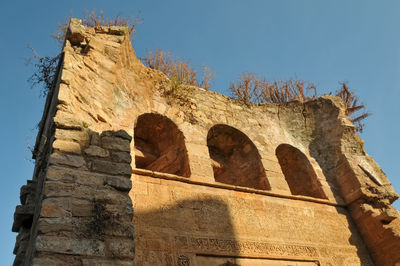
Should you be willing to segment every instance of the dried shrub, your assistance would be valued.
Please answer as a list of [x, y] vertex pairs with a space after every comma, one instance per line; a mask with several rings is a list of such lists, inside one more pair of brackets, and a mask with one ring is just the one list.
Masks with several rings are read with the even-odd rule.
[[312, 83], [307, 81], [291, 79], [290, 80], [270, 81], [264, 78], [260, 78], [253, 73], [242, 73], [236, 81], [231, 83], [229, 89], [234, 96], [246, 103], [254, 102], [257, 103], [280, 103], [287, 102], [291, 100], [295, 100], [305, 101], [316, 97], [316, 86]]
[[361, 132], [363, 131], [364, 125], [362, 122], [363, 120], [371, 115], [371, 113], [368, 113], [364, 104], [359, 104], [358, 102], [359, 100], [357, 96], [355, 96], [354, 91], [349, 88], [346, 82], [341, 82], [341, 88], [337, 91], [336, 91], [335, 95], [341, 98], [345, 104], [346, 106], [346, 113], [349, 117], [351, 121], [355, 124], [355, 127], [356, 131]]
[[42, 85], [40, 95], [43, 97], [47, 96], [48, 92], [51, 90], [54, 81], [56, 77], [56, 73], [58, 64], [61, 54], [53, 57], [46, 56], [44, 57], [39, 56], [34, 50], [33, 48], [30, 48], [34, 54], [31, 58], [27, 58], [27, 64], [33, 64], [35, 68], [34, 72], [28, 79], [28, 83], [32, 84], [30, 88]]
[[[85, 15], [82, 19], [82, 25], [95, 28], [105, 26], [121, 26], [128, 27], [130, 35], [132, 36], [135, 30], [135, 27], [139, 20], [135, 18], [129, 18], [127, 17], [123, 18], [118, 15], [113, 18], [108, 18], [104, 15], [104, 11], [101, 10], [97, 16], [96, 12], [94, 10], [90, 11], [86, 10], [84, 11]], [[55, 39], [62, 45], [65, 39], [71, 17], [67, 17], [64, 21], [58, 24], [58, 28], [55, 34], [50, 35]]]
[[[242, 73], [237, 80], [231, 83], [229, 89], [233, 95], [235, 97], [247, 104], [251, 102], [260, 103], [282, 103], [294, 100], [306, 101], [317, 97], [317, 86], [309, 81], [289, 79], [290, 80], [271, 81], [257, 76], [253, 73]], [[346, 113], [355, 125], [355, 130], [361, 133], [365, 125], [361, 122], [371, 114], [366, 111], [365, 105], [358, 103], [359, 99], [355, 96], [354, 91], [350, 90], [346, 83], [342, 82], [339, 90], [334, 94], [342, 99], [346, 106]]]
[[212, 86], [212, 82], [214, 77], [214, 73], [207, 66], [203, 66], [201, 74], [201, 78], [198, 77], [198, 71], [192, 67], [188, 61], [185, 61], [175, 56], [172, 56], [170, 52], [165, 52], [160, 49], [148, 52], [147, 56], [141, 59], [142, 61], [147, 67], [158, 70], [166, 74], [170, 79], [174, 87], [178, 86], [181, 84], [190, 85], [194, 86], [201, 87], [208, 90]]

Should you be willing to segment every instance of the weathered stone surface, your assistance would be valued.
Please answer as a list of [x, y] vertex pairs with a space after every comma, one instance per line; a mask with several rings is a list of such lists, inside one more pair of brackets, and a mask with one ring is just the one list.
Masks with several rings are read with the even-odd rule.
[[111, 160], [115, 162], [119, 162], [126, 163], [130, 164], [132, 160], [130, 153], [126, 152], [111, 151]]
[[62, 140], [58, 140], [58, 139], [53, 142], [53, 148], [62, 152], [77, 154], [81, 154], [81, 149], [80, 144], [72, 141]]
[[81, 263], [80, 259], [69, 256], [67, 256], [58, 254], [53, 256], [45, 257], [38, 257], [34, 258], [32, 265], [35, 266], [46, 266], [50, 265], [55, 266], [65, 266], [76, 265], [80, 265]]
[[135, 247], [134, 241], [130, 240], [111, 239], [107, 241], [106, 240], [106, 244], [108, 249], [111, 253], [113, 257], [128, 258], [134, 259]]
[[132, 139], [132, 138], [126, 131], [122, 130], [117, 130], [119, 131], [106, 131], [102, 132], [101, 137], [106, 137], [104, 136], [113, 137], [118, 137], [129, 141], [129, 143]]
[[91, 135], [90, 142], [91, 145], [99, 146], [101, 145], [101, 141], [100, 136], [98, 133], [93, 132]]
[[101, 147], [93, 145], [90, 145], [89, 147], [84, 150], [85, 154], [89, 156], [98, 157], [107, 157], [109, 156], [109, 152], [106, 150], [101, 148]]
[[87, 132], [83, 130], [71, 130], [59, 128], [57, 128], [55, 134], [55, 138], [57, 139], [75, 141], [80, 143], [84, 143], [88, 142], [89, 138], [89, 136]]
[[50, 232], [71, 231], [73, 230], [72, 218], [70, 217], [64, 217], [60, 218], [56, 217], [58, 218], [40, 218], [38, 224], [38, 228], [39, 232], [45, 234]]
[[81, 216], [85, 217], [90, 217], [94, 215], [93, 213], [94, 209], [94, 202], [92, 201], [79, 199], [75, 199], [72, 203], [72, 216], [76, 217]]
[[62, 218], [71, 217], [71, 202], [70, 198], [62, 197], [58, 198], [48, 198], [43, 200], [41, 210], [40, 216], [42, 217], [55, 218]]
[[128, 140], [117, 137], [113, 137], [105, 136], [101, 138], [102, 147], [107, 149], [121, 151], [129, 152], [130, 150], [130, 141]]
[[135, 266], [134, 262], [131, 260], [124, 260], [126, 261], [111, 259], [112, 260], [96, 259], [84, 259], [82, 260], [83, 266], [125, 266]]
[[52, 197], [65, 197], [70, 196], [73, 192], [75, 185], [70, 183], [55, 182], [49, 181], [50, 182], [46, 182], [43, 193], [47, 198]]
[[64, 183], [69, 183], [73, 182], [77, 184], [88, 185], [102, 185], [106, 176], [101, 174], [95, 173], [91, 173], [86, 171], [75, 169], [68, 168], [60, 166], [50, 166], [47, 171], [46, 178], [51, 181], [60, 181]]
[[84, 41], [85, 37], [85, 31], [82, 25], [80, 20], [72, 18], [70, 21], [70, 23], [67, 37], [71, 44], [75, 45], [79, 44]]
[[[12, 231], [14, 232], [18, 232], [20, 228], [23, 224], [26, 224], [26, 226], [30, 227], [34, 213], [35, 207], [34, 205], [18, 205], [16, 208], [14, 215], [14, 222], [12, 227]], [[25, 223], [30, 223], [28, 224]]]
[[134, 239], [134, 228], [131, 222], [131, 221], [128, 222], [119, 224], [118, 226], [116, 225], [105, 228], [105, 234], [112, 236], [121, 237], [125, 237], [129, 239]]
[[106, 161], [98, 160], [92, 160], [92, 164], [91, 169], [96, 172], [100, 172], [109, 174], [120, 175], [126, 175], [130, 176], [132, 171], [131, 167], [129, 164], [125, 163], [118, 163]]
[[29, 195], [33, 195], [35, 193], [36, 187], [36, 182], [29, 181], [28, 180], [27, 185], [22, 186], [20, 192], [20, 200], [21, 204], [26, 204], [27, 198]]
[[57, 128], [62, 129], [83, 130], [83, 126], [82, 122], [72, 117], [60, 115], [55, 117], [54, 118], [54, 122], [57, 127]]
[[36, 243], [36, 250], [46, 252], [53, 252], [65, 254], [86, 255], [104, 256], [104, 243], [100, 241], [95, 240], [79, 239], [73, 239], [65, 237], [53, 236], [38, 236]]
[[67, 154], [54, 153], [50, 156], [49, 163], [55, 165], [62, 165], [69, 166], [77, 168], [86, 168], [86, 163], [83, 157], [75, 155]]
[[131, 180], [125, 177], [112, 176], [108, 176], [105, 181], [106, 184], [119, 190], [124, 191], [128, 191], [132, 188], [132, 184]]

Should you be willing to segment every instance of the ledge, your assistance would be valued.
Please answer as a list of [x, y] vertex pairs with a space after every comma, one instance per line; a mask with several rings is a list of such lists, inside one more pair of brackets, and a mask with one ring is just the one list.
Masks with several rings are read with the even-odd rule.
[[134, 174], [156, 178], [176, 181], [191, 184], [204, 186], [231, 190], [249, 193], [264, 195], [273, 197], [290, 199], [295, 200], [305, 201], [327, 205], [339, 207], [347, 207], [347, 205], [340, 204], [323, 199], [319, 199], [305, 196], [289, 195], [278, 194], [273, 192], [262, 190], [244, 187], [231, 185], [217, 182], [213, 183], [209, 183], [198, 181], [192, 180], [188, 178], [166, 173], [156, 172], [149, 170], [134, 168], [133, 167], [132, 172]]

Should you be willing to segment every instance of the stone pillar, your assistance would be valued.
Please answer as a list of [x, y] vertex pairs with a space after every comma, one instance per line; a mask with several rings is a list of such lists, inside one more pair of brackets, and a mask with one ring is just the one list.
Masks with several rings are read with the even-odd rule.
[[[17, 207], [13, 229], [19, 232], [15, 249], [17, 255], [14, 265], [134, 265], [134, 233], [132, 221], [133, 215], [132, 203], [128, 193], [131, 188], [131, 168], [130, 143], [133, 138], [124, 131], [105, 131], [100, 134], [81, 127], [66, 127], [59, 124], [55, 131], [55, 140], [52, 145], [53, 149], [48, 161], [48, 166], [43, 182], [43, 188], [35, 204], [28, 200], [35, 188], [35, 182], [30, 182], [21, 189], [21, 201], [22, 205]], [[37, 213], [34, 227], [30, 230], [34, 214]]]

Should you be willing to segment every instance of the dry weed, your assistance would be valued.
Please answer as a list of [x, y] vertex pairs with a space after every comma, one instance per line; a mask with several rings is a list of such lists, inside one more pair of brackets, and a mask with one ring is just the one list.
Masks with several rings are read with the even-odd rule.
[[175, 56], [172, 56], [170, 52], [165, 52], [160, 49], [148, 52], [147, 56], [141, 59], [144, 64], [150, 68], [158, 70], [164, 73], [172, 80], [173, 86], [177, 86], [181, 84], [190, 85], [194, 86], [201, 87], [208, 90], [212, 85], [212, 81], [214, 77], [214, 73], [207, 66], [203, 66], [201, 78], [198, 77], [199, 74], [197, 70], [191, 66], [189, 62], [181, 59]]
[[253, 73], [242, 73], [236, 81], [231, 83], [229, 89], [233, 94], [236, 97], [246, 103], [254, 102], [259, 103], [263, 103], [267, 102], [272, 103], [281, 103], [296, 99], [301, 101], [305, 101], [316, 97], [316, 87], [313, 83], [301, 80], [289, 79], [291, 80], [270, 81], [264, 78], [260, 78]]
[[355, 96], [354, 91], [349, 88], [346, 82], [341, 82], [341, 88], [337, 91], [336, 91], [335, 95], [340, 97], [342, 99], [346, 106], [346, 113], [349, 117], [351, 121], [355, 124], [356, 128], [356, 131], [361, 132], [363, 131], [364, 125], [361, 120], [363, 120], [371, 115], [371, 113], [368, 113], [364, 104], [359, 104], [358, 102], [359, 100], [357, 96]]
[[[299, 100], [303, 102], [317, 97], [317, 86], [309, 81], [297, 80], [293, 79], [276, 81], [270, 81], [264, 78], [257, 77], [254, 73], [245, 73], [247, 72], [241, 74], [235, 82], [231, 82], [229, 89], [235, 98], [236, 97], [247, 104], [251, 102], [260, 103], [282, 103], [294, 100]], [[346, 113], [355, 125], [355, 130], [361, 133], [365, 125], [361, 122], [370, 115], [363, 104], [358, 104], [358, 97], [355, 96], [354, 91], [350, 90], [346, 83], [342, 82], [339, 90], [334, 94], [342, 99], [346, 106]]]

